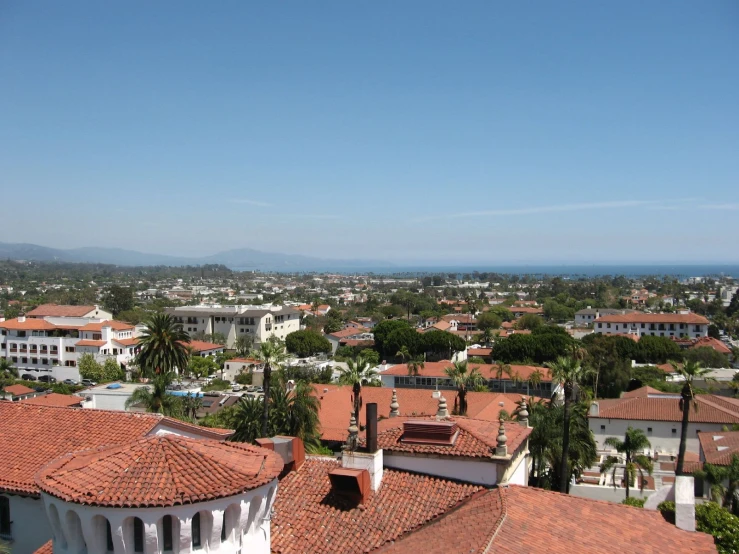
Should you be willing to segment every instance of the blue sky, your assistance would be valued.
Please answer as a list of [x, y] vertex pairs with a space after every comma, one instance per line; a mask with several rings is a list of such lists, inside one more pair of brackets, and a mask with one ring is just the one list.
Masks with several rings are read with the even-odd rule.
[[704, 2], [549, 2], [199, 2], [27, 2], [7, 0], [0, 5], [0, 201], [4, 206], [0, 242], [32, 242], [55, 247], [112, 246], [179, 255], [197, 255], [241, 247], [335, 258], [360, 257], [411, 263], [470, 263], [739, 262], [739, 3], [732, 0]]

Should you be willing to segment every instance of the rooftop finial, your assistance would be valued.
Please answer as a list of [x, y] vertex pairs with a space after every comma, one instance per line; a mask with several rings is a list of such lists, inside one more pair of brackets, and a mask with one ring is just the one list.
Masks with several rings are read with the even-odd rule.
[[346, 448], [344, 449], [352, 451], [356, 450], [359, 445], [359, 440], [358, 435], [359, 429], [353, 412], [350, 419], [350, 425], [348, 429], [349, 434], [347, 439]]
[[522, 426], [527, 427], [529, 426], [529, 414], [527, 405], [526, 400], [524, 396], [522, 396], [518, 413], [518, 421]]
[[497, 439], [497, 444], [495, 452], [495, 456], [507, 456], [507, 448], [506, 444], [507, 442], [507, 438], [505, 434], [505, 430], [504, 421], [502, 416], [499, 421], [500, 424]]
[[399, 405], [397, 397], [397, 393], [396, 389], [393, 389], [390, 407], [391, 408], [390, 412], [389, 417], [396, 417], [400, 415], [399, 409]]
[[449, 416], [449, 412], [448, 412], [446, 399], [442, 392], [439, 398], [437, 414], [436, 415], [437, 419], [447, 419]]

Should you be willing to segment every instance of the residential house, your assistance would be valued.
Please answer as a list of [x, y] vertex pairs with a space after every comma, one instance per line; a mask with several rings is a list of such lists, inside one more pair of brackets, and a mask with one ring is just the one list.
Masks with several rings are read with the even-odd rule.
[[611, 315], [622, 315], [635, 312], [632, 310], [624, 310], [601, 308], [592, 308], [589, 306], [585, 309], [580, 310], [575, 313], [575, 327], [581, 327], [592, 326], [595, 320], [602, 316]]

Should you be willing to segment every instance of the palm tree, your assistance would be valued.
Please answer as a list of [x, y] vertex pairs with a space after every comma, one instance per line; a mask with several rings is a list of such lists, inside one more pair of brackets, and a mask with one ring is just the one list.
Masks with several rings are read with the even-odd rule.
[[473, 368], [469, 368], [467, 361], [453, 362], [452, 366], [445, 368], [445, 372], [457, 389], [457, 399], [454, 404], [458, 404], [457, 411], [459, 415], [465, 416], [467, 412], [467, 402], [466, 395], [469, 389], [474, 389], [479, 385], [483, 384], [484, 380], [477, 367]]
[[503, 377], [510, 374], [511, 368], [509, 364], [502, 364], [498, 363], [495, 370], [495, 375], [499, 382], [499, 389], [505, 393], [505, 386], [503, 383]]
[[409, 361], [407, 365], [408, 371], [408, 375], [415, 376], [419, 375], [420, 370], [424, 369], [425, 365], [425, 361], [423, 356], [418, 356], [413, 358]]
[[671, 362], [674, 371], [684, 379], [684, 383], [681, 391], [680, 408], [682, 412], [682, 420], [681, 433], [676, 470], [676, 475], [683, 475], [683, 471], [689, 422], [689, 415], [691, 402], [697, 411], [698, 407], [695, 397], [695, 392], [693, 386], [694, 381], [701, 379], [708, 381], [707, 375], [711, 370], [703, 368], [700, 362], [691, 361], [687, 361], [681, 366], [674, 362]]
[[404, 362], [411, 357], [411, 353], [406, 345], [403, 345], [397, 353], [396, 351], [396, 356], [401, 358], [403, 362]]
[[237, 442], [253, 442], [260, 437], [270, 436], [262, 430], [263, 412], [263, 403], [259, 398], [243, 397], [236, 406], [234, 417], [236, 423], [234, 434], [228, 439]]
[[150, 377], [155, 374], [164, 374], [172, 372], [176, 369], [183, 371], [187, 368], [189, 359], [188, 348], [190, 337], [184, 330], [181, 324], [177, 323], [170, 314], [158, 313], [153, 315], [145, 321], [146, 328], [139, 338], [139, 352], [136, 360], [144, 375]]
[[352, 386], [353, 394], [353, 409], [355, 420], [359, 426], [359, 418], [361, 406], [361, 387], [377, 380], [378, 373], [363, 356], [359, 355], [353, 360], [350, 359], [347, 363], [347, 368], [340, 368], [339, 383]]
[[263, 391], [262, 436], [266, 437], [270, 436], [268, 432], [270, 401], [270, 396], [271, 374], [273, 367], [279, 366], [286, 360], [287, 356], [284, 346], [278, 339], [270, 337], [268, 340], [260, 344], [258, 349], [252, 351], [251, 357], [261, 362], [264, 366], [263, 375]]
[[[696, 479], [702, 479], [710, 484], [709, 495], [710, 499], [718, 503], [736, 515], [739, 511], [739, 455], [733, 454], [729, 466], [720, 466], [706, 463], [702, 470], [693, 471], [693, 474]], [[727, 486], [723, 485], [726, 481]]]
[[582, 366], [575, 358], [569, 357], [560, 357], [554, 362], [550, 362], [546, 364], [550, 371], [553, 383], [559, 383], [563, 384], [564, 394], [563, 432], [562, 449], [559, 474], [560, 478], [560, 493], [567, 493], [570, 476], [568, 467], [570, 439], [571, 405], [575, 388], [588, 375], [589, 371]]
[[[534, 390], [538, 390], [541, 383], [543, 379], [543, 373], [538, 368], [533, 371], [530, 376], [528, 381], [530, 385]], [[528, 395], [528, 390], [527, 393]]]
[[480, 336], [480, 340], [484, 345], [489, 346], [491, 342], [492, 342], [494, 337], [493, 330], [490, 328], [485, 328], [481, 334]]
[[182, 403], [179, 397], [167, 393], [167, 386], [174, 380], [175, 372], [166, 372], [168, 373], [157, 374], [152, 377], [150, 382], [150, 386], [144, 386], [137, 388], [129, 398], [125, 401], [125, 407], [128, 408], [135, 405], [142, 404], [147, 412], [156, 413], [160, 413], [166, 416], [175, 417], [182, 415]]
[[[623, 473], [626, 491], [626, 498], [630, 497], [630, 488], [638, 472], [640, 479], [640, 490], [643, 491], [645, 486], [644, 471], [651, 475], [653, 470], [653, 462], [649, 457], [641, 453], [646, 449], [651, 447], [651, 444], [642, 430], [628, 426], [623, 440], [616, 437], [609, 437], [605, 439], [604, 443], [615, 448], [620, 453], [625, 454], [625, 461]], [[616, 475], [619, 459], [615, 456], [608, 456], [600, 467], [600, 473], [606, 473], [612, 470], [612, 478], [616, 488]]]
[[240, 356], [244, 356], [248, 355], [253, 346], [253, 339], [251, 335], [241, 335], [235, 340], [234, 347]]

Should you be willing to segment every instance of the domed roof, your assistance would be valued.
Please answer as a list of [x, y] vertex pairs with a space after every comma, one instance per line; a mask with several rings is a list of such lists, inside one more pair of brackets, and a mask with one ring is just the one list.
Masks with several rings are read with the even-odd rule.
[[279, 475], [284, 465], [280, 455], [260, 447], [239, 443], [192, 439], [174, 435], [151, 436], [123, 445], [110, 446], [68, 454], [51, 462], [36, 474], [36, 483], [45, 492], [69, 502], [96, 506], [137, 508], [148, 507], [164, 507], [201, 502], [235, 495], [265, 485]]

